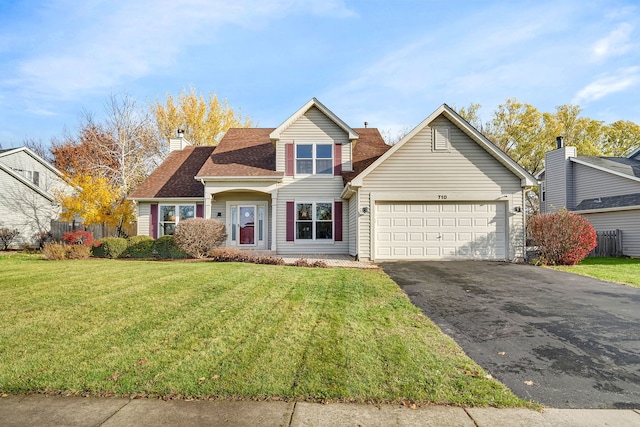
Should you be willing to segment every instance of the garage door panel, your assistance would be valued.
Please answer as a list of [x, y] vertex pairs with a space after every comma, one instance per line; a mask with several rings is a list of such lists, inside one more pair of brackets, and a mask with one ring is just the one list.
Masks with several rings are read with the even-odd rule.
[[493, 259], [504, 259], [506, 252], [506, 220], [505, 203], [495, 202], [436, 203], [432, 202], [387, 202], [376, 204], [375, 217], [375, 258], [380, 259], [468, 259], [472, 258]]

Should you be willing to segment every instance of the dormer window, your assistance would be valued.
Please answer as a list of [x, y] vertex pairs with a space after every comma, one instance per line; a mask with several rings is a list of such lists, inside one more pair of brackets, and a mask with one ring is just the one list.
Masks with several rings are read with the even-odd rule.
[[332, 175], [333, 173], [333, 144], [296, 144], [296, 174], [305, 175], [317, 174]]

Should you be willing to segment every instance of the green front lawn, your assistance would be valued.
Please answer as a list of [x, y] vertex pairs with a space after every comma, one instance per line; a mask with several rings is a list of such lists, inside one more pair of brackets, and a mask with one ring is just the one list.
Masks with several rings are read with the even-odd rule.
[[317, 269], [230, 263], [91, 260], [85, 261], [43, 261], [34, 256], [15, 254], [0, 257], [0, 393], [62, 393], [100, 395], [214, 398], [338, 400], [364, 402], [400, 402], [406, 399], [422, 403], [430, 402], [458, 405], [518, 406], [529, 405], [491, 378], [410, 302], [384, 272], [346, 269]]
[[640, 259], [636, 258], [590, 258], [585, 259], [575, 266], [555, 266], [554, 269], [560, 270], [604, 280], [628, 285], [636, 287], [640, 287]]

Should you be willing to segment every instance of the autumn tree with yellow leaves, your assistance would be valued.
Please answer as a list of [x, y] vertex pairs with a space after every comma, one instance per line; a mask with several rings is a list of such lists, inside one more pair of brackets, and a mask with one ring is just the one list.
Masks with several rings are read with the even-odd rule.
[[175, 136], [178, 129], [183, 130], [185, 138], [195, 145], [217, 145], [228, 129], [232, 128], [253, 126], [251, 119], [242, 115], [240, 110], [236, 110], [230, 106], [226, 99], [222, 100], [213, 92], [206, 97], [191, 87], [189, 91], [184, 90], [176, 97], [168, 93], [164, 102], [157, 101], [150, 106], [151, 113], [155, 118], [159, 134], [166, 141]]

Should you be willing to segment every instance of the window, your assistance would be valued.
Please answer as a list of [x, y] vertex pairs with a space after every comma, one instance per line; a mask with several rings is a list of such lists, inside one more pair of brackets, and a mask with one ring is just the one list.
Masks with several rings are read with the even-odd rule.
[[333, 175], [333, 144], [297, 144], [295, 153], [296, 163], [296, 174], [318, 174]]
[[183, 220], [195, 217], [195, 205], [160, 205], [159, 220], [159, 227], [161, 236], [174, 234], [175, 228], [180, 221]]
[[14, 168], [13, 170], [18, 173], [26, 179], [32, 182], [34, 185], [39, 186], [40, 184], [40, 176], [38, 171], [25, 170], [21, 169], [16, 169]]
[[542, 182], [540, 186], [541, 194], [541, 201], [544, 202], [546, 201], [546, 193], [545, 182]]
[[329, 202], [317, 202], [315, 203], [296, 203], [295, 221], [296, 239], [301, 240], [331, 240], [333, 237], [333, 203]]

